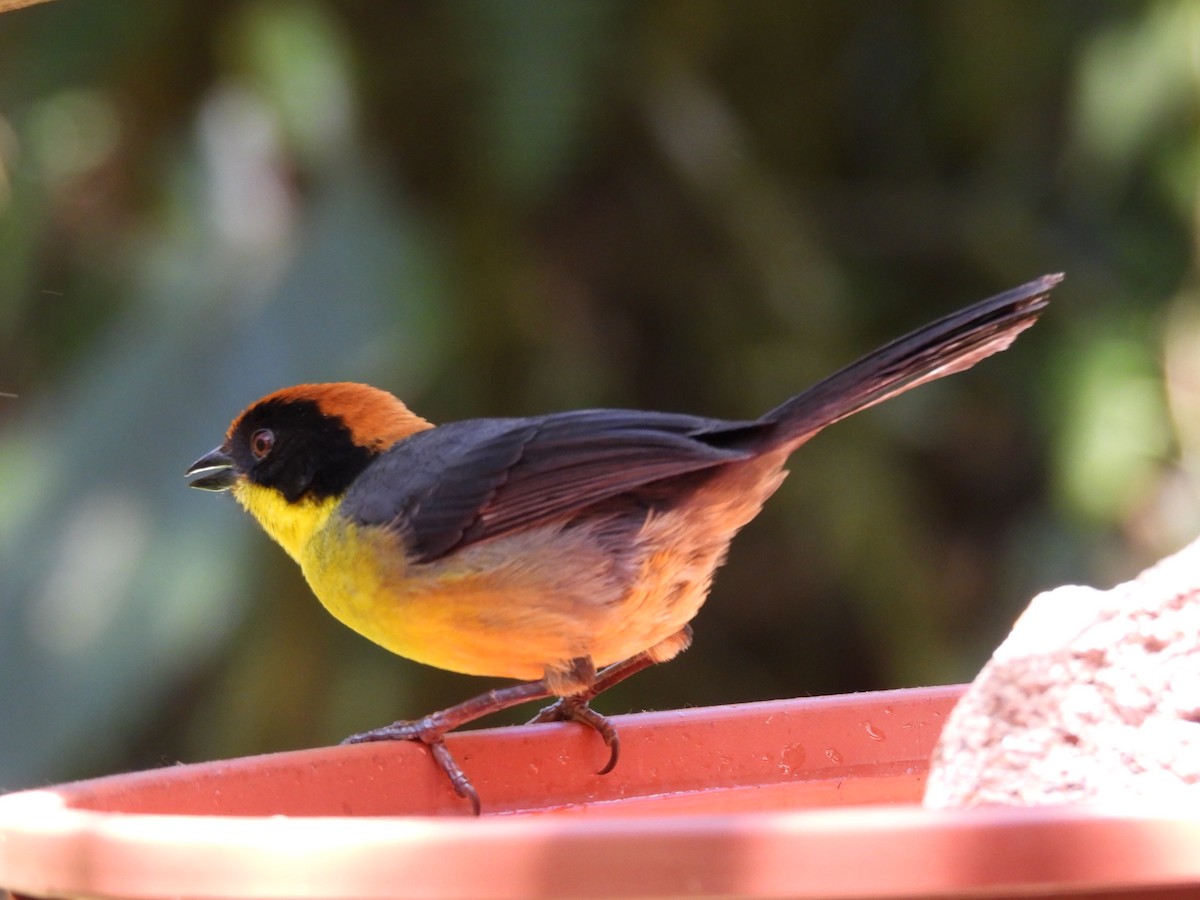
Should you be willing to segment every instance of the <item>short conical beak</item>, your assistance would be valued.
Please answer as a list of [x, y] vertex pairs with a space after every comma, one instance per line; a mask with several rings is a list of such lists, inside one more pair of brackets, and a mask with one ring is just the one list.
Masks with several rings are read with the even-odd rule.
[[237, 480], [237, 473], [234, 467], [234, 461], [223, 447], [218, 447], [203, 456], [191, 465], [184, 474], [188, 476], [201, 476], [190, 482], [190, 487], [208, 491], [219, 492], [229, 490]]

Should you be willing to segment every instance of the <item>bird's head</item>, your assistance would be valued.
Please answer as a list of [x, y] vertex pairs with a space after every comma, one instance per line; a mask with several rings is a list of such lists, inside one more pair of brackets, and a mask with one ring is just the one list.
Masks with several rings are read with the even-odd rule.
[[275, 392], [253, 403], [233, 420], [222, 444], [193, 463], [185, 474], [194, 477], [189, 486], [207, 491], [229, 491], [294, 558], [355, 479], [375, 457], [400, 440], [432, 426], [388, 392], [357, 383], [301, 384]]

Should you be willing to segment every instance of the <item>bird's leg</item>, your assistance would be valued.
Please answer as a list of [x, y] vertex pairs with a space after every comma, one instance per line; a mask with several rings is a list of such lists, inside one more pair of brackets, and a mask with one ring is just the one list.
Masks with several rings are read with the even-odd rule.
[[615, 727], [609, 719], [593, 710], [588, 704], [594, 697], [623, 680], [659, 662], [648, 652], [643, 652], [623, 661], [611, 665], [597, 673], [589, 688], [579, 693], [559, 698], [556, 702], [543, 708], [528, 724], [562, 721], [574, 721], [591, 728], [599, 734], [611, 751], [607, 764], [597, 773], [603, 775], [612, 771], [618, 761], [620, 753], [619, 736]]
[[341, 743], [348, 744], [393, 740], [420, 741], [428, 746], [435, 760], [448, 777], [457, 794], [471, 802], [475, 814], [479, 815], [481, 808], [478, 794], [465, 774], [453, 758], [444, 742], [444, 734], [476, 719], [530, 701], [545, 698], [553, 694], [544, 679], [491, 690], [443, 710], [437, 711], [417, 720], [403, 720], [348, 737]]
[[[446, 733], [484, 716], [527, 702], [553, 696], [561, 686], [552, 687], [548, 678], [489, 691], [417, 720], [403, 720], [345, 738], [344, 744], [394, 740], [420, 741], [428, 746], [436, 762], [445, 773], [459, 796], [469, 800], [476, 815], [480, 815], [481, 807], [478, 793], [446, 747], [444, 737]], [[677, 637], [649, 650], [612, 665], [596, 673], [589, 658], [583, 657], [572, 661], [569, 673], [572, 679], [587, 685], [582, 691], [564, 696], [538, 713], [529, 724], [563, 721], [577, 722], [595, 730], [610, 749], [610, 760], [597, 774], [606, 774], [614, 768], [619, 758], [619, 739], [616, 728], [607, 718], [591, 709], [589, 703], [595, 696], [643, 669], [670, 658], [686, 646], [690, 639], [690, 628], [684, 628]]]

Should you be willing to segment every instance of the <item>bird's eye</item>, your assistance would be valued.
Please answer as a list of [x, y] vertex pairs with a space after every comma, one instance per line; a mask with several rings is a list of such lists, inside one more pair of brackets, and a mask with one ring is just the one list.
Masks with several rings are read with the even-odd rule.
[[256, 460], [262, 460], [269, 454], [273, 446], [274, 440], [274, 433], [269, 429], [259, 429], [252, 434], [250, 440], [250, 448], [252, 453]]

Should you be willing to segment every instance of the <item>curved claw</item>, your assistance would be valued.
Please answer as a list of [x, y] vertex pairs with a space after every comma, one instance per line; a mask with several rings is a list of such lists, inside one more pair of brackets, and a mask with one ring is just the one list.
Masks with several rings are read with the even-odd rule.
[[553, 704], [540, 710], [527, 724], [537, 724], [561, 721], [573, 721], [590, 728], [599, 734], [606, 746], [610, 748], [610, 757], [606, 765], [598, 771], [599, 775], [609, 774], [615, 767], [620, 757], [620, 743], [617, 729], [608, 718], [598, 713], [589, 706], [587, 700], [579, 697], [565, 697], [558, 700]]
[[350, 736], [342, 742], [352, 744], [376, 741], [395, 740], [419, 741], [428, 746], [435, 761], [447, 776], [457, 794], [470, 802], [476, 815], [480, 814], [480, 800], [472, 784], [454, 760], [443, 740], [445, 734], [469, 722], [531, 700], [553, 696], [545, 681], [539, 680], [491, 690], [472, 698], [414, 721], [398, 721], [386, 726]]
[[481, 803], [478, 793], [457, 763], [442, 739], [433, 742], [428, 744], [434, 758], [450, 780], [452, 786], [457, 794], [471, 803], [473, 814], [477, 817], [481, 815]]
[[605, 740], [610, 749], [610, 757], [608, 763], [597, 772], [598, 775], [605, 775], [611, 772], [617, 764], [620, 754], [620, 743], [618, 733], [613, 729], [611, 740]]
[[343, 745], [369, 742], [403, 740], [420, 742], [429, 747], [434, 760], [447, 777], [457, 795], [469, 801], [474, 815], [479, 816], [481, 812], [481, 803], [478, 793], [445, 745], [443, 729], [429, 717], [415, 721], [398, 721], [386, 726], [349, 736], [342, 741]]

